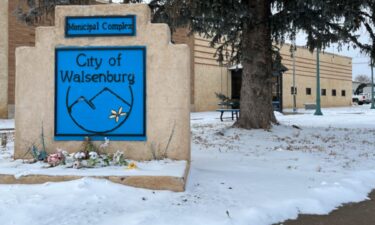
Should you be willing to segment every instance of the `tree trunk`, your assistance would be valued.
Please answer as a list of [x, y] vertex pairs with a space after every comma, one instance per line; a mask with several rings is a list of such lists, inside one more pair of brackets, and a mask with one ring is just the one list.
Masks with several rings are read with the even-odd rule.
[[240, 106], [240, 118], [235, 124], [236, 127], [248, 129], [270, 129], [272, 124], [273, 123], [277, 123], [273, 110], [272, 101], [272, 45], [269, 19], [271, 14], [270, 0], [249, 0], [248, 3], [250, 9], [253, 13], [256, 25], [252, 24], [245, 24], [243, 28], [242, 51], [242, 63], [243, 67], [241, 93]]

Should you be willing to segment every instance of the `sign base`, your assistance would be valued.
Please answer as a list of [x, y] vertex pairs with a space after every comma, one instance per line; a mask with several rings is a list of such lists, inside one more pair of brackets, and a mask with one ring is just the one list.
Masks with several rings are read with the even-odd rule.
[[[132, 171], [135, 173], [130, 173], [123, 175], [99, 175], [101, 173], [88, 175], [80, 175], [79, 170], [71, 169], [67, 169], [65, 173], [61, 173], [57, 175], [49, 175], [45, 173], [36, 171], [19, 177], [15, 174], [0, 171], [0, 184], [42, 184], [48, 182], [61, 182], [79, 179], [86, 177], [102, 179], [106, 179], [112, 182], [129, 186], [154, 190], [168, 190], [176, 192], [181, 192], [185, 191], [185, 187], [189, 171], [190, 164], [187, 161], [184, 165], [177, 168], [181, 171], [175, 171], [181, 175], [172, 175], [167, 173], [163, 174], [163, 171], [147, 171], [151, 174], [142, 171], [142, 175], [137, 175], [137, 171]], [[52, 169], [42, 169], [47, 171]]]

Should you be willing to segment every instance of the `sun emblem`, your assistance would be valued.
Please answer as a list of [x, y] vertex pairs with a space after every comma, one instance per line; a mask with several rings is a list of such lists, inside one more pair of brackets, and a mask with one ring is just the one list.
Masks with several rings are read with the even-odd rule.
[[109, 119], [115, 119], [116, 123], [118, 122], [120, 117], [122, 116], [126, 116], [127, 114], [126, 112], [122, 112], [122, 108], [123, 109], [121, 106], [118, 110], [118, 112], [112, 109], [111, 111], [111, 115], [110, 113]]

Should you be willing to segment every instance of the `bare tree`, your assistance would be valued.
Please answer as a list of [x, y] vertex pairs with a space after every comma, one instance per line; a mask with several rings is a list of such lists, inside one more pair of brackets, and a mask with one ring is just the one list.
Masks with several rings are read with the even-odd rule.
[[371, 80], [369, 76], [362, 74], [357, 75], [354, 79], [356, 81], [362, 83], [371, 83]]

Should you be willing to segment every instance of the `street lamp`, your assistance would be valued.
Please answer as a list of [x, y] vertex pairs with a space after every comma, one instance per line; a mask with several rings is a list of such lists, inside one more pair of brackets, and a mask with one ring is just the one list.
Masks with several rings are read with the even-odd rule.
[[319, 116], [323, 115], [321, 111], [321, 101], [320, 96], [321, 98], [320, 87], [320, 61], [319, 57], [320, 53], [320, 49], [321, 48], [317, 47], [316, 58], [317, 63], [316, 72], [316, 106], [316, 110], [314, 114], [314, 115]]
[[294, 41], [297, 39], [294, 39], [292, 57], [293, 55], [293, 112], [296, 113], [297, 113], [297, 101], [296, 97], [297, 93], [296, 82], [296, 54], [295, 50], [296, 46], [296, 42]]
[[293, 112], [295, 113], [297, 112], [296, 101], [296, 81], [295, 77], [296, 79], [296, 73], [295, 64], [296, 60], [295, 57], [295, 53], [296, 43], [294, 38], [293, 47], [292, 55], [293, 59]]
[[371, 65], [370, 63], [371, 67], [371, 108], [369, 109], [375, 109], [374, 100], [374, 72], [373, 74], [374, 61], [375, 60], [371, 59]]

